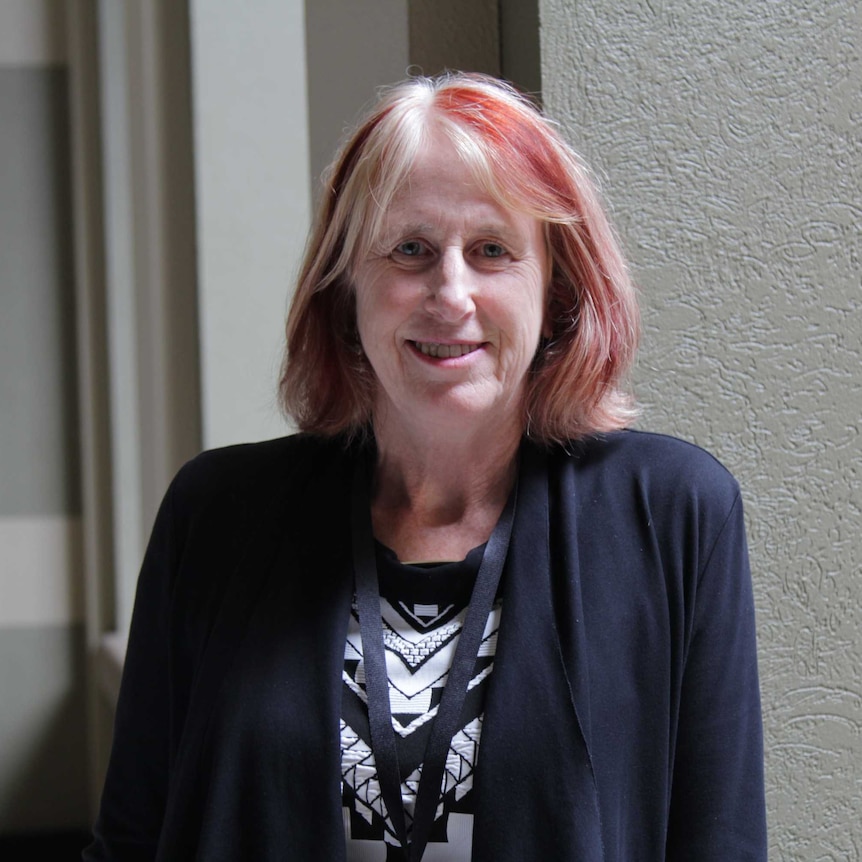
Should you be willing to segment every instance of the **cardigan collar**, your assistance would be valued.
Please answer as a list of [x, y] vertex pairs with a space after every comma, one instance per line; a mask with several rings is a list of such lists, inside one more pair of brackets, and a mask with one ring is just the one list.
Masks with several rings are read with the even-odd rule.
[[[567, 606], [580, 608], [580, 577], [575, 543], [563, 557], [551, 538], [574, 534], [574, 523], [569, 519], [562, 530], [551, 519], [546, 453], [529, 443], [523, 448], [517, 512], [503, 581], [503, 609], [494, 667], [487, 697], [475, 784], [478, 807], [474, 824], [474, 860], [481, 862], [505, 859], [603, 860], [597, 788], [587, 742], [589, 711], [585, 649], [563, 650], [555, 617], [552, 564], [559, 589], [570, 590]], [[583, 617], [564, 623], [578, 629]], [[565, 505], [559, 516], [574, 517]], [[581, 636], [579, 632], [572, 642], [577, 646]]]

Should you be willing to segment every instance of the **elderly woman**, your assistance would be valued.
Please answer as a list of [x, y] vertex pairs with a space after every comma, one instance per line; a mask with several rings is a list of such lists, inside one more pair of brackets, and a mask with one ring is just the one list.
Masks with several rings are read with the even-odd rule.
[[585, 166], [532, 104], [501, 83], [471, 74], [430, 79], [416, 78], [388, 90], [342, 151], [327, 184], [289, 317], [282, 397], [303, 433], [289, 438], [204, 453], [180, 470], [163, 503], [142, 570], [117, 716], [114, 748], [89, 860], [427, 860], [629, 862], [636, 860], [765, 860], [761, 728], [751, 588], [739, 488], [724, 468], [702, 450], [671, 438], [624, 429], [636, 415], [624, 385], [635, 351], [639, 315], [626, 268]]

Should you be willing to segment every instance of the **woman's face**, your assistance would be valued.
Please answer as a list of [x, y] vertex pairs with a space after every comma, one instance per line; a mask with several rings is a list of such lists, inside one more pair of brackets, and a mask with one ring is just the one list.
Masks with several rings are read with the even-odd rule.
[[549, 260], [540, 220], [505, 208], [482, 191], [445, 136], [435, 134], [420, 154], [410, 176], [385, 215], [380, 241], [357, 267], [355, 277], [358, 331], [365, 352], [379, 382], [375, 406], [375, 421], [440, 424], [458, 422], [466, 432], [466, 423], [521, 423], [526, 376], [545, 325]]

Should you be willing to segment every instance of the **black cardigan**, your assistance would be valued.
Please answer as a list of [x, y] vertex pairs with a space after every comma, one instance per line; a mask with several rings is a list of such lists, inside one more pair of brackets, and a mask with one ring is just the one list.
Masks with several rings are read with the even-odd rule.
[[[720, 464], [698, 448], [667, 437], [628, 431], [550, 451], [548, 478], [522, 492], [503, 580], [503, 613], [475, 777], [474, 854], [476, 862], [766, 860], [761, 724], [752, 593], [738, 485]], [[336, 441], [302, 435], [203, 453], [180, 470], [162, 503], [141, 573], [116, 719], [114, 745], [93, 842], [84, 860], [203, 862], [345, 859], [340, 792], [339, 717], [344, 644], [352, 591], [348, 513], [349, 485], [355, 453]], [[544, 506], [550, 519], [534, 516]]]

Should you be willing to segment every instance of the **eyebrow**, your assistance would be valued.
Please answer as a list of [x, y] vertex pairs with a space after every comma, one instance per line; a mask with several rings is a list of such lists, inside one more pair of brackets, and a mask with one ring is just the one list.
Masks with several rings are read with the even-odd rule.
[[[431, 222], [416, 222], [412, 223], [394, 224], [386, 225], [381, 233], [381, 238], [386, 242], [390, 242], [397, 238], [414, 235], [425, 236], [435, 233], [436, 227]], [[490, 236], [514, 244], [523, 244], [525, 239], [517, 228], [502, 222], [485, 222], [474, 229], [470, 228], [470, 233]]]

